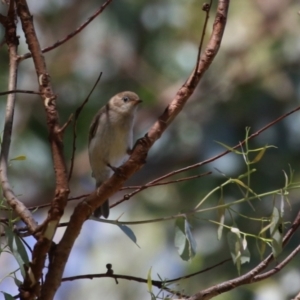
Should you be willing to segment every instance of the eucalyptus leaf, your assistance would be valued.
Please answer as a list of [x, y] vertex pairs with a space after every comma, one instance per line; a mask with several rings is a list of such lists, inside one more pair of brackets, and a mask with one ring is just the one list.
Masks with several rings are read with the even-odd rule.
[[14, 161], [19, 160], [17, 161], [25, 160], [28, 158], [24, 155], [20, 155], [20, 156], [15, 157], [11, 159], [10, 160], [10, 161]]
[[250, 253], [247, 247], [247, 242], [245, 236], [242, 240], [239, 229], [235, 227], [233, 227], [231, 231], [228, 232], [227, 237], [227, 238], [232, 259], [237, 268], [238, 274], [240, 274], [240, 271], [241, 265], [245, 263], [250, 261]]
[[[24, 246], [21, 246], [20, 243], [22, 243], [19, 239], [11, 229], [10, 227], [5, 227], [5, 231], [7, 238], [8, 242], [8, 246], [12, 254], [18, 263], [23, 278], [25, 278], [26, 275], [24, 267], [24, 264], [28, 263], [28, 258], [25, 248], [24, 250]], [[18, 239], [18, 243], [17, 241]], [[24, 256], [24, 260], [23, 258]]]
[[217, 214], [218, 212], [218, 220], [219, 226], [218, 225], [217, 235], [219, 241], [221, 239], [224, 226], [223, 227], [225, 220], [225, 214], [226, 208], [222, 205], [224, 205], [224, 201], [223, 197], [220, 197], [220, 199], [217, 205], [222, 207], [218, 207]]
[[131, 240], [140, 248], [140, 247], [137, 243], [137, 239], [134, 233], [128, 226], [121, 224], [122, 225], [117, 224], [117, 225], [130, 239]]
[[280, 212], [277, 207], [274, 207], [273, 210], [272, 214], [271, 219], [270, 233], [272, 241], [272, 250], [274, 257], [278, 257], [278, 256], [282, 251], [283, 230], [283, 220], [281, 215]]
[[151, 294], [152, 292], [152, 279], [151, 275], [152, 267], [151, 267], [148, 272], [147, 277], [147, 284], [148, 290]]
[[187, 260], [189, 259], [188, 252], [188, 245], [187, 240], [185, 235], [184, 222], [184, 218], [177, 218], [175, 224], [175, 237], [174, 241], [175, 245], [180, 256], [183, 260]]
[[187, 220], [186, 218], [178, 218], [175, 223], [175, 247], [176, 247], [181, 258], [186, 261], [190, 260], [195, 256], [196, 252], [196, 243], [191, 231], [191, 226]]
[[252, 164], [256, 163], [260, 161], [264, 155], [267, 148], [268, 147], [263, 147], [265, 148], [262, 148], [253, 160], [254, 161], [249, 162]]
[[197, 245], [193, 235], [191, 231], [191, 226], [189, 222], [185, 218], [185, 229], [186, 237], [188, 241], [189, 249], [189, 253], [190, 259], [194, 257], [196, 253], [196, 251]]
[[2, 292], [4, 296], [4, 299], [7, 300], [15, 300], [15, 298], [9, 294], [4, 292]]

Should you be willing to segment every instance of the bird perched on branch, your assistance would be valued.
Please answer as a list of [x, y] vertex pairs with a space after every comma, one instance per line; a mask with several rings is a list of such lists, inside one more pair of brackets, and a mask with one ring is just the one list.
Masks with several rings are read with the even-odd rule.
[[[90, 124], [88, 150], [89, 152], [89, 159], [92, 171], [92, 175], [96, 181], [96, 188], [100, 187], [102, 183], [112, 175], [113, 169], [120, 166], [132, 148], [133, 130], [134, 118], [138, 104], [142, 102], [139, 98], [139, 96], [133, 92], [126, 91], [117, 94], [109, 100], [107, 104], [100, 109], [93, 119], [91, 125]], [[109, 204], [108, 199], [94, 211], [94, 216], [98, 217], [102, 216], [106, 218], [109, 216]]]

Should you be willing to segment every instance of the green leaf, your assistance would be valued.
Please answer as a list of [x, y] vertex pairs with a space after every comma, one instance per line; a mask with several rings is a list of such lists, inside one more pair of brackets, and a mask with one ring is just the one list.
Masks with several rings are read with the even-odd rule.
[[243, 187], [247, 190], [248, 190], [252, 193], [255, 194], [252, 189], [242, 182], [241, 180], [237, 179], [233, 179], [231, 180]]
[[117, 224], [117, 225], [130, 239], [131, 240], [140, 248], [140, 247], [137, 243], [137, 239], [134, 233], [128, 226], [121, 224], [122, 225]]
[[242, 239], [240, 233], [239, 229], [235, 227], [233, 227], [229, 233], [228, 231], [227, 238], [228, 242], [230, 250], [230, 251], [233, 261], [237, 268], [238, 274], [240, 274], [241, 263], [242, 264], [243, 264], [250, 261], [250, 253], [247, 247], [247, 243], [246, 238]]
[[[257, 239], [256, 241], [258, 250], [260, 255], [261, 261], [263, 258], [263, 256], [265, 252], [266, 248], [266, 242], [261, 239]], [[259, 235], [260, 237], [265, 238], [266, 238], [266, 230], [264, 230], [264, 228], [260, 231]], [[263, 223], [262, 224], [263, 226]]]
[[240, 237], [240, 230], [236, 227], [232, 227], [231, 230], [231, 232], [237, 235], [239, 239]]
[[29, 260], [28, 255], [22, 241], [19, 237], [20, 236], [15, 235], [15, 241], [18, 253], [19, 253], [24, 263], [27, 264], [29, 263]]
[[285, 183], [284, 187], [287, 188], [289, 184], [289, 180], [288, 176], [285, 171], [283, 171], [285, 179]]
[[222, 206], [217, 209], [218, 216], [218, 220], [219, 226], [218, 225], [217, 235], [219, 241], [221, 239], [224, 226], [223, 226], [225, 219], [225, 214], [226, 208], [222, 205], [224, 205], [224, 201], [223, 197], [220, 197], [220, 199], [218, 203], [218, 206]]
[[191, 230], [191, 226], [189, 222], [185, 218], [185, 228], [186, 236], [188, 241], [189, 247], [189, 254], [190, 258], [192, 258], [194, 257], [196, 253], [196, 249], [197, 247], [196, 242], [192, 234]]
[[4, 296], [4, 299], [7, 300], [15, 300], [15, 298], [9, 294], [4, 292], [2, 292]]
[[151, 300], [157, 300], [156, 296], [151, 292], [150, 294], [151, 296]]
[[14, 158], [10, 159], [10, 161], [15, 161], [16, 160], [20, 161], [25, 160], [27, 159], [25, 155], [21, 155], [19, 156], [18, 156]]
[[187, 240], [185, 235], [184, 222], [184, 218], [178, 218], [175, 223], [175, 236], [174, 243], [180, 256], [183, 260], [189, 260], [188, 249], [188, 245]]
[[250, 162], [250, 164], [253, 164], [259, 162], [262, 158], [265, 153], [265, 152], [267, 148], [268, 147], [263, 147], [265, 148], [262, 148], [253, 160], [253, 161]]
[[19, 278], [13, 277], [14, 281], [16, 285], [16, 286], [20, 287], [21, 286], [23, 282], [18, 279]]
[[246, 236], [244, 236], [244, 239], [242, 241], [242, 245], [241, 260], [241, 264], [243, 264], [249, 262], [250, 262], [250, 251], [248, 249], [247, 245]]
[[279, 210], [275, 207], [274, 206], [272, 214], [271, 219], [270, 233], [272, 241], [272, 250], [274, 257], [277, 257], [282, 251], [283, 230], [283, 220]]
[[11, 250], [13, 247], [13, 241], [14, 235], [12, 231], [9, 227], [5, 226], [4, 227], [5, 235], [7, 238], [7, 244], [9, 248], [11, 251], [12, 253], [12, 250]]
[[237, 154], [241, 154], [241, 152], [237, 150], [236, 150], [233, 148], [221, 142], [217, 141], [214, 141], [219, 144], [228, 150], [232, 152]]
[[175, 223], [175, 238], [174, 242], [178, 252], [180, 256], [183, 260], [187, 261], [194, 257], [196, 252], [196, 243], [193, 236], [191, 232], [191, 227], [186, 218], [178, 218]]
[[[24, 254], [23, 249], [21, 250], [22, 252], [22, 256], [20, 252], [19, 254], [19, 249], [16, 241], [18, 238], [11, 229], [12, 228], [6, 227], [5, 226], [5, 231], [7, 238], [8, 242], [8, 246], [12, 254], [16, 260], [20, 268], [21, 273], [24, 279], [26, 275], [26, 273], [24, 268], [24, 264], [28, 263], [28, 256]], [[25, 261], [24, 259], [23, 261], [23, 257], [27, 260]], [[26, 252], [25, 248], [24, 251]]]
[[152, 279], [151, 275], [152, 267], [151, 267], [148, 272], [147, 277], [147, 282], [148, 290], [151, 294], [152, 292]]

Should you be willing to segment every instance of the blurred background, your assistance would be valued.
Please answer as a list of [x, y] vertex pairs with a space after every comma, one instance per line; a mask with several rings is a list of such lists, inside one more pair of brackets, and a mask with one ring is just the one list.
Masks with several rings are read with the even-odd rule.
[[[87, 151], [87, 140], [89, 125], [94, 114], [112, 95], [124, 90], [134, 90], [143, 100], [136, 119], [135, 139], [143, 136], [163, 111], [194, 68], [205, 15], [202, 11], [203, 2], [171, 0], [160, 1], [132, 0], [113, 1], [87, 28], [63, 45], [44, 55], [55, 92], [58, 96], [57, 103], [62, 125], [88, 95], [99, 73], [103, 72], [101, 80], [78, 120], [77, 133], [77, 148], [73, 176], [70, 184], [70, 198], [94, 191], [94, 181], [91, 175]], [[299, 1], [285, 0], [231, 0], [227, 24], [219, 53], [184, 109], [150, 151], [146, 165], [128, 181], [128, 185], [143, 184], [167, 173], [208, 159], [224, 151], [218, 141], [233, 147], [245, 138], [245, 127], [251, 127], [251, 134], [271, 121], [300, 105], [299, 65], [300, 61]], [[145, 278], [152, 267], [152, 279], [171, 279], [204, 269], [230, 256], [225, 229], [221, 240], [217, 240], [217, 226], [206, 220], [217, 220], [217, 212], [213, 210], [188, 217], [198, 247], [196, 256], [189, 262], [181, 260], [174, 245], [174, 220], [130, 226], [137, 238], [138, 247], [114, 225], [89, 220], [84, 225], [67, 264], [64, 276], [68, 276], [106, 272], [105, 264], [111, 263], [115, 273]], [[10, 157], [25, 155], [26, 161], [12, 161], [9, 172], [14, 191], [28, 207], [50, 202], [54, 195], [55, 184], [42, 99], [35, 95], [18, 94]], [[242, 155], [230, 154], [207, 165], [176, 175], [177, 179], [210, 171], [214, 172], [210, 176], [185, 182], [150, 188], [112, 209], [109, 219], [116, 219], [123, 214], [119, 221], [141, 221], [169, 216], [188, 211], [197, 205], [209, 191], [226, 181], [228, 177], [237, 177], [247, 171]], [[258, 170], [251, 176], [251, 189], [260, 194], [284, 187], [284, 171], [289, 172], [289, 166], [295, 170], [293, 182], [299, 181], [300, 117], [296, 112], [258, 136], [249, 143], [251, 149], [274, 144], [277, 148], [268, 149], [262, 160], [254, 166]], [[48, 47], [72, 32], [99, 8], [103, 1], [53, 0], [46, 1], [28, 0], [42, 48]], [[146, 284], [120, 280], [117, 286], [112, 278], [67, 282], [62, 284], [55, 299], [127, 299], [150, 299]], [[213, 299], [275, 300], [290, 299], [298, 293], [300, 280], [299, 261], [297, 256], [285, 269], [265, 281], [240, 287]], [[234, 264], [230, 262], [209, 271], [173, 285], [172, 288], [188, 295], [239, 275]], [[275, 196], [253, 201], [254, 212], [248, 202], [233, 208], [241, 214], [258, 218], [271, 216]], [[32, 58], [21, 62], [17, 88], [38, 91], [38, 86]], [[299, 210], [299, 191], [295, 190], [289, 194], [290, 206], [286, 204], [285, 214], [286, 230]], [[7, 91], [8, 59], [6, 45], [0, 48], [0, 91]], [[257, 235], [262, 224], [241, 217], [236, 214], [233, 220], [241, 230]], [[0, 279], [17, 268], [17, 263], [11, 255], [3, 253], [0, 258]], [[251, 262], [242, 266], [243, 274], [258, 264], [260, 260], [255, 238], [248, 238]], [[231, 185], [223, 190], [224, 201], [229, 203], [243, 197], [237, 186]], [[69, 125], [64, 138], [66, 158], [70, 166], [73, 132]], [[16, 295], [18, 291], [12, 279], [7, 277], [0, 284], [0, 290]], [[297, 244], [298, 232], [278, 259], [280, 262]], [[19, 54], [25, 54], [28, 50], [18, 21], [20, 40]], [[215, 0], [210, 16], [205, 42], [210, 36], [217, 1]], [[203, 208], [217, 205], [221, 193], [215, 193], [205, 203]], [[68, 206], [62, 221], [68, 221], [76, 202], [72, 201]], [[0, 103], [1, 131], [4, 124], [5, 96]], [[40, 223], [45, 217], [48, 209], [41, 209], [34, 213]], [[61, 237], [65, 228], [59, 228], [55, 237], [57, 243]], [[112, 204], [122, 198], [122, 192], [110, 199]], [[232, 220], [227, 214], [226, 225], [232, 226]], [[2, 4], [0, 10], [1, 14], [6, 14], [6, 6]], [[27, 237], [26, 242], [33, 246], [34, 240]], [[1, 26], [0, 33], [3, 40], [4, 32]], [[272, 250], [267, 247], [266, 254]]]

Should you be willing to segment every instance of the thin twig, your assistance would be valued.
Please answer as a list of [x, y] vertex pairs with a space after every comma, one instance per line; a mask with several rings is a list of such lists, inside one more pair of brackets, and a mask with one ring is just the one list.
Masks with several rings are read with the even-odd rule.
[[19, 93], [32, 94], [41, 95], [41, 93], [39, 92], [28, 90], [21, 90], [17, 89], [19, 90], [11, 90], [3, 92], [0, 92], [0, 96], [6, 95], [8, 94]]
[[[222, 261], [204, 269], [184, 276], [168, 280], [161, 281], [157, 280], [153, 280], [151, 281], [152, 285], [157, 287], [158, 288], [166, 290], [173, 293], [178, 294], [178, 292], [172, 290], [167, 287], [166, 288], [166, 284], [173, 283], [182, 280], [187, 279], [206, 272], [216, 268], [217, 267], [227, 262], [232, 261], [232, 260], [233, 259], [229, 258]], [[104, 273], [100, 274], [89, 274], [74, 276], [66, 277], [61, 280], [63, 282], [78, 280], [85, 279], [89, 279], [91, 280], [95, 278], [105, 278], [110, 277], [116, 279], [121, 279], [139, 282], [146, 283], [148, 283], [148, 279], [137, 277], [125, 275], [113, 274]]]
[[[201, 174], [187, 177], [175, 180], [159, 183], [158, 181], [162, 180], [164, 176], [163, 176], [148, 183], [142, 186], [137, 187], [133, 187], [137, 189], [136, 190], [128, 194], [125, 194], [122, 199], [116, 202], [110, 206], [112, 208], [122, 203], [123, 202], [128, 200], [135, 195], [140, 192], [148, 188], [162, 185], [166, 185], [180, 182], [198, 178], [212, 174], [212, 172], [206, 172]], [[124, 189], [129, 188], [133, 188], [131, 187], [123, 187], [125, 188], [121, 188], [121, 190]], [[174, 175], [173, 173], [172, 177]], [[176, 172], [171, 172], [174, 173]]]
[[61, 132], [62, 134], [69, 125], [72, 121], [73, 119], [73, 114], [71, 114], [68, 119], [67, 121], [59, 130], [60, 134]]
[[[209, 175], [213, 172], [208, 172], [200, 174], [171, 181], [169, 181], [161, 183], [153, 183], [153, 181], [150, 182], [142, 186], [133, 186], [123, 187], [119, 190], [132, 189], [139, 189], [139, 191], [141, 191], [147, 188], [153, 187], [161, 185], [165, 185], [175, 183], [186, 181], [194, 179], [208, 175]], [[28, 208], [30, 211], [42, 208], [48, 207], [52, 204], [50, 203], [45, 203], [47, 204], [43, 204], [29, 207]], [[79, 200], [86, 197], [90, 195], [91, 194], [84, 194], [74, 197], [72, 197], [68, 198], [68, 201], [72, 201]], [[117, 205], [118, 202], [117, 202], [111, 206], [111, 208]], [[121, 198], [120, 203], [124, 201], [127, 199], [122, 199]], [[128, 194], [128, 197], [132, 197], [134, 195]]]
[[[159, 181], [163, 180], [164, 179], [186, 171], [201, 167], [202, 166], [210, 163], [232, 152], [231, 150], [226, 150], [217, 155], [205, 160], [195, 164], [173, 171], [158, 178], [146, 184], [147, 185], [152, 185]], [[246, 139], [240, 142], [231, 148], [234, 150], [237, 149], [243, 145], [248, 141], [254, 138], [262, 133], [277, 123], [278, 123], [290, 115], [300, 110], [300, 106], [299, 106], [294, 109], [279, 117], [252, 134]], [[119, 204], [127, 200], [134, 195], [140, 191], [141, 190], [137, 190], [129, 194], [124, 195], [122, 199], [115, 203]], [[126, 189], [126, 187], [123, 188]], [[137, 188], [140, 189], [140, 187]]]
[[22, 240], [22, 244], [23, 242], [24, 244], [28, 249], [30, 252], [31, 254], [33, 252], [30, 246], [23, 237], [19, 235], [19, 234], [18, 232], [18, 237]]
[[126, 186], [121, 188], [120, 190], [135, 189], [141, 189], [145, 187], [148, 188], [148, 187], [152, 187], [164, 185], [168, 185], [169, 184], [181, 182], [199, 178], [205, 176], [212, 174], [212, 172], [210, 171], [208, 172], [207, 172], [200, 174], [186, 177], [175, 180], [168, 181], [159, 183], [160, 182], [154, 183], [148, 183], [142, 186]]
[[258, 275], [253, 278], [253, 281], [256, 282], [261, 281], [272, 276], [280, 271], [300, 252], [300, 245], [298, 245], [282, 262], [278, 264], [272, 269], [264, 273]]
[[[103, 11], [109, 4], [113, 0], [108, 0], [91, 16], [81, 25], [73, 32], [71, 33], [61, 40], [58, 41], [52, 45], [41, 50], [43, 54], [44, 53], [48, 52], [58, 47], [69, 40], [77, 34], [81, 32], [88, 24], [94, 20], [97, 16], [103, 12]], [[32, 57], [32, 54], [29, 52], [21, 56], [19, 56], [19, 61]]]
[[[158, 182], [162, 180], [186, 171], [194, 169], [202, 166], [212, 162], [226, 155], [232, 151], [227, 150], [219, 154], [206, 160], [186, 167], [173, 171], [151, 181], [144, 185], [145, 186], [153, 187]], [[240, 142], [236, 145], [231, 148], [233, 149], [237, 149], [247, 141], [248, 141], [259, 135], [271, 127], [275, 124], [278, 123], [290, 115], [299, 110], [300, 110], [300, 105], [298, 107], [277, 118], [249, 136], [247, 140], [246, 139]], [[111, 208], [127, 200], [134, 195], [128, 194], [123, 196], [123, 198], [112, 205]], [[28, 207], [28, 210], [33, 210], [50, 206], [52, 203], [48, 203], [44, 204], [30, 207]], [[91, 194], [84, 194], [82, 195], [68, 198], [68, 201], [80, 200], [81, 199], [89, 196]], [[140, 189], [144, 186], [132, 186], [127, 187], [123, 187], [119, 190], [131, 189], [135, 188], [136, 189]], [[23, 230], [28, 230], [26, 226]], [[180, 178], [179, 181], [183, 181]], [[201, 176], [205, 174], [201, 174]], [[198, 176], [200, 175], [197, 175], [194, 177]], [[172, 181], [169, 182], [172, 183]]]
[[102, 74], [102, 72], [101, 71], [95, 83], [90, 92], [83, 102], [76, 110], [74, 114], [75, 115], [74, 119], [73, 130], [73, 141], [72, 145], [73, 145], [72, 149], [71, 162], [69, 174], [68, 176], [68, 180], [70, 181], [72, 174], [74, 165], [74, 161], [76, 149], [76, 140], [77, 136], [76, 129], [77, 123], [79, 116], [85, 105], [88, 101], [94, 90], [98, 84], [101, 78]]
[[[198, 66], [199, 66], [200, 62], [201, 55], [205, 34], [207, 27], [209, 16], [210, 11], [212, 3], [212, 0], [210, 0], [210, 2], [209, 4], [205, 3], [203, 4], [202, 9], [202, 10], [206, 12], [205, 19], [203, 27], [200, 41], [198, 49], [197, 59], [196, 62], [196, 66]], [[192, 85], [196, 83], [197, 79], [197, 67], [194, 70], [193, 78], [191, 83]], [[195, 81], [195, 83], [192, 82]]]

